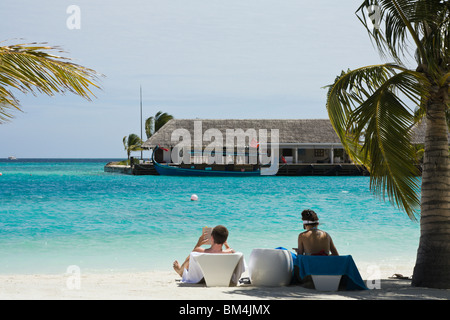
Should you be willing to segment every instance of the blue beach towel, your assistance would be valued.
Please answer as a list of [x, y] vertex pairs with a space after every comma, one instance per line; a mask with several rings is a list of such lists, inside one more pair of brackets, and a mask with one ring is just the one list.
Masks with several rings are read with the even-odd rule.
[[[309, 275], [342, 275], [346, 285], [346, 290], [368, 290], [368, 289], [363, 281], [351, 255], [337, 256], [314, 256], [298, 255], [292, 252], [290, 252], [292, 256], [294, 265], [298, 267], [299, 275], [301, 279]], [[291, 283], [295, 283], [295, 275], [293, 269], [293, 278]], [[287, 250], [285, 247], [278, 247], [275, 249]]]
[[[292, 256], [294, 263], [295, 263], [297, 256], [295, 253], [291, 252], [290, 252]], [[276, 247], [278, 248], [274, 248], [276, 249], [285, 250], [289, 250], [283, 247]]]
[[346, 290], [366, 290], [368, 289], [363, 281], [351, 255], [339, 256], [312, 256], [298, 255], [294, 261], [294, 265], [299, 266], [299, 274], [302, 279], [309, 275], [342, 275], [344, 280], [346, 283]]
[[[293, 263], [292, 274], [291, 284], [295, 284], [296, 281], [295, 276], [295, 271], [294, 267], [296, 263], [297, 257], [297, 255], [291, 251], [290, 251], [292, 258]], [[287, 251], [289, 250], [283, 247], [278, 247], [274, 249], [287, 250]]]

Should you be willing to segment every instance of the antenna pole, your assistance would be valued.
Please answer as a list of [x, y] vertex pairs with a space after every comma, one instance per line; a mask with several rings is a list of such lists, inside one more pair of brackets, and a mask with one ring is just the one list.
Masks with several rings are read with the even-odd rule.
[[[142, 140], [143, 135], [142, 122], [142, 86], [140, 86], [140, 118], [141, 134], [141, 142]], [[141, 161], [143, 158], [143, 151], [141, 147]]]

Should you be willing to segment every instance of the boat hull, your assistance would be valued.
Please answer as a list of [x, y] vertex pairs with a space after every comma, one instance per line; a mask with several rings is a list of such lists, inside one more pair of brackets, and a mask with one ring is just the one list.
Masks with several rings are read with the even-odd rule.
[[245, 177], [258, 176], [275, 175], [278, 170], [278, 164], [269, 168], [260, 168], [252, 170], [241, 170], [237, 171], [231, 170], [213, 170], [209, 168], [208, 169], [204, 168], [200, 169], [196, 168], [185, 168], [176, 166], [164, 165], [157, 162], [154, 158], [156, 151], [159, 147], [157, 146], [154, 150], [152, 156], [152, 161], [156, 170], [159, 175], [182, 176], [211, 176], [234, 177]]
[[182, 168], [165, 165], [162, 165], [154, 161], [154, 166], [159, 175], [183, 176], [220, 176], [239, 177], [256, 176], [260, 176], [260, 170], [250, 171], [224, 171], [212, 170], [196, 169]]

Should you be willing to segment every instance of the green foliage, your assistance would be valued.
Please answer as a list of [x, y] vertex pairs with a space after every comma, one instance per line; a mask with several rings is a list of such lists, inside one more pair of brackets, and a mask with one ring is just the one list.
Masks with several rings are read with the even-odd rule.
[[[391, 57], [395, 63], [375, 65], [342, 72], [328, 88], [327, 110], [332, 124], [347, 152], [354, 162], [367, 167], [371, 175], [371, 189], [376, 193], [387, 197], [414, 220], [420, 206], [420, 187], [418, 179], [417, 161], [421, 154], [411, 143], [411, 131], [426, 115], [427, 104], [432, 94], [432, 90], [438, 86], [448, 86], [449, 76], [449, 5], [448, 1], [428, 0], [365, 0], [356, 12], [383, 57]], [[402, 60], [406, 53], [408, 39], [412, 39], [417, 48], [415, 55], [418, 65], [416, 70], [408, 70]], [[373, 28], [368, 25], [364, 16], [368, 6], [377, 5], [381, 20], [380, 28]]]
[[147, 137], [148, 138], [149, 138], [155, 133], [165, 124], [170, 120], [173, 119], [173, 116], [167, 113], [160, 111], [158, 112], [157, 112], [155, 116], [152, 116], [146, 119], [145, 124], [145, 130]]
[[139, 151], [143, 150], [141, 146], [143, 142], [137, 134], [131, 134], [123, 137], [123, 142], [124, 148], [127, 153], [128, 159], [129, 161], [131, 152], [135, 151]]
[[12, 91], [15, 90], [24, 93], [31, 93], [35, 95], [41, 93], [51, 96], [57, 93], [62, 94], [69, 92], [80, 96], [88, 100], [96, 96], [91, 92], [91, 87], [100, 88], [96, 83], [98, 79], [98, 74], [93, 70], [70, 62], [69, 58], [49, 53], [50, 52], [61, 52], [60, 48], [36, 43], [29, 44], [18, 44], [0, 47], [0, 124], [11, 119], [13, 110], [21, 111], [21, 107], [18, 99]]

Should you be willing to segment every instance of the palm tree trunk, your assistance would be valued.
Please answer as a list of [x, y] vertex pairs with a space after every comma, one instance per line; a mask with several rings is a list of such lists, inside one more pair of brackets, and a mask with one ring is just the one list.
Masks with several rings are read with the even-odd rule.
[[439, 87], [435, 86], [427, 106], [425, 149], [422, 178], [421, 211], [420, 225], [421, 233], [416, 263], [413, 274], [412, 286], [440, 288], [450, 288], [450, 174], [448, 128], [446, 120], [446, 110], [449, 102], [448, 91], [448, 86]]

